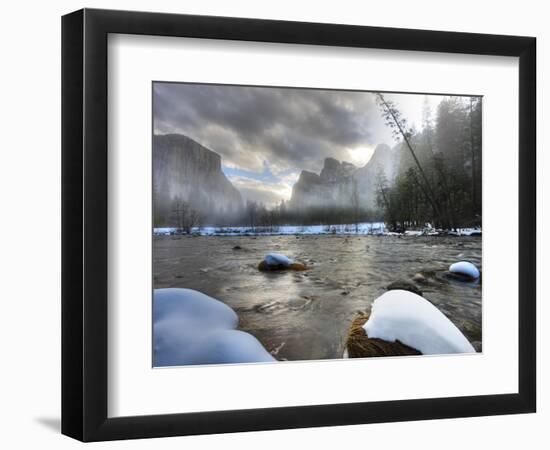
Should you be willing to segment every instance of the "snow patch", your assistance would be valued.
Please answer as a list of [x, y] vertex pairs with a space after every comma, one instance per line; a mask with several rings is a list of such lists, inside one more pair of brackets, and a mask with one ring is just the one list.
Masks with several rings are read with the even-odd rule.
[[473, 279], [477, 279], [480, 275], [479, 271], [475, 265], [469, 262], [465, 261], [461, 261], [451, 265], [448, 270], [452, 273], [455, 273], [467, 276]]
[[[192, 234], [199, 234], [205, 236], [215, 236], [264, 235], [268, 236], [273, 235], [320, 235], [333, 234], [366, 235], [380, 235], [385, 234], [387, 230], [383, 222], [366, 223], [352, 224], [322, 225], [294, 226], [295, 225], [286, 225], [266, 227], [262, 226], [254, 227], [239, 226], [233, 227], [217, 227], [209, 226], [192, 228]], [[169, 227], [158, 227], [153, 229], [154, 235], [171, 235], [178, 234], [177, 228]]]
[[407, 236], [421, 236], [423, 233], [423, 231], [419, 230], [407, 230], [403, 233]]
[[479, 236], [483, 233], [482, 232], [481, 228], [459, 228], [457, 229], [449, 232], [450, 235], [461, 236]]
[[238, 316], [230, 307], [221, 302], [198, 291], [187, 289], [170, 288], [154, 290], [153, 307], [153, 358], [155, 367], [180, 365], [267, 362], [275, 361], [256, 338], [246, 332], [235, 330], [238, 324]]
[[363, 327], [369, 338], [377, 338], [391, 342], [398, 340], [402, 343], [415, 349], [426, 355], [432, 354], [475, 353], [475, 349], [455, 325], [429, 301], [418, 295], [407, 291], [399, 290], [393, 290], [385, 293], [374, 301], [370, 317]]
[[[481, 228], [466, 228], [449, 231], [434, 229], [432, 225], [428, 223], [422, 230], [407, 230], [403, 233], [389, 232], [384, 222], [366, 222], [357, 224], [314, 225], [302, 226], [287, 225], [275, 226], [261, 226], [255, 227], [239, 226], [231, 227], [227, 226], [221, 227], [208, 226], [202, 227], [194, 227], [190, 233], [194, 235], [209, 236], [264, 236], [287, 235], [368, 235], [399, 236], [403, 235], [410, 236], [434, 236], [442, 234], [447, 234], [457, 236], [481, 236]], [[153, 234], [159, 236], [166, 236], [182, 234], [177, 228], [171, 227], [157, 227], [153, 229]]]

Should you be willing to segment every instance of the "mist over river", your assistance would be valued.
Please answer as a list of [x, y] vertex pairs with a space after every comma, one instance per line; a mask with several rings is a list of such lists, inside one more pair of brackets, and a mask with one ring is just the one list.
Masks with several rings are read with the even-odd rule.
[[[386, 286], [396, 280], [415, 280], [423, 295], [443, 312], [464, 334], [477, 350], [481, 350], [482, 309], [481, 304], [481, 279], [474, 282], [459, 281], [449, 277], [447, 271], [451, 263], [463, 260], [472, 262], [481, 270], [481, 237], [457, 236], [288, 235], [270, 236], [184, 236], [153, 236], [153, 258], [154, 288], [178, 287], [198, 290], [229, 305], [239, 316], [239, 328], [254, 335], [275, 358], [281, 360], [304, 360], [342, 358], [348, 327], [358, 313], [369, 312], [372, 302], [386, 290]], [[310, 270], [302, 272], [287, 271], [259, 272], [258, 263], [270, 252], [281, 253], [309, 266]]]

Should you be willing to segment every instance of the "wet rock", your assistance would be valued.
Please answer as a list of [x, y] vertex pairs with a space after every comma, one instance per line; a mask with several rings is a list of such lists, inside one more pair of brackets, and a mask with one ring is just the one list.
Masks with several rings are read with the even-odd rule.
[[265, 256], [263, 261], [259, 263], [258, 268], [261, 271], [274, 271], [287, 270], [300, 271], [307, 270], [308, 267], [305, 264], [296, 262], [284, 255], [276, 253], [270, 253]]
[[422, 274], [421, 273], [417, 273], [413, 276], [412, 280], [418, 283], [426, 283], [427, 281], [426, 277]]
[[421, 290], [412, 282], [405, 280], [397, 280], [386, 286], [387, 291], [396, 290], [403, 290], [411, 292], [421, 296], [423, 296], [423, 294]]
[[308, 269], [306, 265], [299, 263], [294, 262], [288, 265], [280, 264], [268, 264], [265, 260], [260, 262], [258, 266], [258, 270], [263, 271], [282, 271], [286, 270], [297, 271], [304, 271]]
[[350, 327], [347, 338], [346, 345], [347, 354], [349, 358], [379, 357], [388, 356], [397, 356], [418, 355], [422, 354], [419, 351], [398, 341], [394, 342], [390, 342], [379, 339], [373, 339], [369, 338], [362, 326], [367, 322], [369, 315], [363, 315], [354, 319]]
[[306, 265], [302, 263], [298, 263], [294, 262], [289, 267], [290, 270], [299, 271], [304, 271], [308, 269], [308, 268]]
[[475, 281], [475, 280], [468, 276], [462, 274], [450, 272], [447, 271], [443, 273], [443, 277], [447, 279], [448, 280], [452, 280], [462, 282], [470, 282]]
[[242, 250], [242, 247], [238, 245], [235, 245], [233, 248], [233, 250]]

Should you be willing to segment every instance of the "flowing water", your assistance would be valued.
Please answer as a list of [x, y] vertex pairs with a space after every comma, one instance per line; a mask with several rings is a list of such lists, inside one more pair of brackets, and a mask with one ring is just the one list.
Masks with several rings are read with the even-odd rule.
[[[371, 303], [385, 291], [386, 286], [394, 281], [415, 279], [424, 296], [439, 308], [467, 337], [477, 350], [481, 351], [481, 280], [474, 282], [459, 281], [449, 277], [447, 271], [449, 265], [460, 260], [471, 261], [481, 270], [481, 237], [429, 236], [412, 237], [392, 236], [303, 235], [299, 236], [239, 236], [231, 237], [209, 236], [155, 236], [153, 250], [154, 288], [177, 287], [195, 289], [224, 302], [235, 310], [240, 320], [239, 328], [252, 334], [279, 360], [304, 360], [338, 358], [342, 357], [348, 328], [357, 313], [370, 311]], [[304, 272], [259, 272], [257, 266], [268, 252], [282, 253], [312, 268]]]

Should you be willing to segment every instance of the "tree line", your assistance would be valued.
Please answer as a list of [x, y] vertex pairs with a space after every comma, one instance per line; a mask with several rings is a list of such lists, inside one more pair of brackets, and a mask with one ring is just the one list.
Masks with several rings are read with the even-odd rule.
[[250, 200], [246, 202], [244, 224], [252, 228], [260, 227], [269, 229], [284, 225], [296, 225], [300, 226], [317, 225], [331, 225], [352, 224], [357, 228], [359, 223], [364, 222], [370, 222], [382, 220], [382, 216], [381, 212], [367, 209], [360, 205], [357, 183], [352, 181], [353, 185], [350, 194], [350, 200], [349, 204], [337, 206], [333, 204], [322, 206], [313, 206], [303, 209], [296, 209], [288, 207], [287, 202], [281, 200], [280, 204], [270, 208], [266, 207], [263, 203]]
[[396, 140], [399, 157], [397, 174], [394, 180], [388, 180], [384, 173], [379, 173], [376, 181], [377, 191], [377, 204], [384, 212], [384, 219], [390, 228], [398, 231], [413, 227], [417, 228], [429, 223], [440, 228], [449, 229], [481, 225], [481, 176], [482, 130], [481, 125], [482, 103], [479, 97], [447, 97], [438, 105], [435, 119], [431, 115], [431, 111], [426, 101], [423, 112], [423, 125], [421, 131], [417, 131], [408, 125], [395, 103], [385, 98], [383, 94], [376, 94], [377, 100], [386, 123], [391, 129]]
[[217, 227], [246, 226], [253, 230], [261, 229], [262, 231], [275, 232], [278, 227], [285, 225], [307, 226], [312, 225], [322, 225], [326, 226], [335, 225], [351, 224], [351, 231], [357, 231], [359, 223], [381, 221], [383, 217], [381, 212], [362, 208], [359, 203], [357, 189], [351, 189], [350, 200], [350, 205], [317, 207], [297, 210], [287, 206], [287, 202], [283, 200], [277, 205], [269, 207], [258, 201], [247, 200], [242, 210], [237, 215], [224, 217], [218, 216], [215, 222], [206, 219], [205, 215], [200, 213], [190, 202], [177, 198], [172, 202], [171, 216], [168, 225], [176, 228], [180, 233], [189, 234], [205, 225], [215, 223]]

